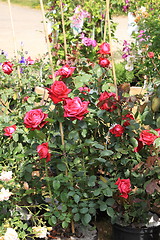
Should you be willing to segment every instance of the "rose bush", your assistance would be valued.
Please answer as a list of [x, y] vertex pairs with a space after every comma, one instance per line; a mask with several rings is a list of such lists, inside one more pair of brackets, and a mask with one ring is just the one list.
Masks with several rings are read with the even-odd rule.
[[[112, 66], [109, 64], [111, 56], [110, 43], [97, 41], [97, 46], [90, 45], [90, 38], [79, 44], [80, 34], [77, 40], [70, 31], [78, 31], [72, 21], [73, 29], [69, 29], [67, 43], [72, 42], [67, 58], [63, 59], [62, 49], [62, 45], [55, 45], [53, 51], [53, 61], [55, 65], [55, 73], [56, 81], [53, 81], [50, 71], [49, 63], [44, 59], [35, 60], [20, 57], [20, 62], [12, 61], [15, 67], [10, 76], [1, 70], [1, 78], [0, 101], [2, 111], [0, 117], [0, 142], [1, 146], [0, 153], [1, 162], [0, 167], [0, 214], [0, 220], [2, 236], [12, 236], [16, 239], [39, 238], [46, 238], [48, 227], [60, 226], [64, 229], [71, 227], [74, 233], [74, 221], [86, 225], [94, 220], [98, 211], [105, 212], [111, 219], [112, 223], [121, 223], [127, 225], [147, 224], [149, 218], [148, 212], [158, 212], [159, 206], [159, 157], [160, 137], [159, 122], [154, 119], [160, 109], [154, 107], [153, 121], [150, 121], [147, 102], [143, 105], [141, 96], [130, 96], [123, 85], [117, 87], [112, 84], [113, 80]], [[100, 17], [99, 7], [95, 3], [93, 23], [89, 22], [91, 14], [79, 7], [74, 9], [83, 15], [78, 27], [84, 30], [87, 37], [96, 20], [98, 27], [101, 22], [104, 26], [104, 18]], [[48, 93], [47, 97], [38, 95], [34, 90], [37, 84], [43, 88], [43, 93]], [[64, 9], [65, 18], [71, 17], [65, 8], [73, 8], [74, 2], [66, 2]], [[95, 36], [100, 40], [101, 30], [97, 27]], [[20, 79], [16, 71], [17, 65], [22, 69]], [[157, 94], [159, 94], [159, 87], [157, 83], [156, 94], [154, 98], [154, 105], [157, 100]], [[70, 27], [70, 22], [66, 22], [66, 29]], [[61, 25], [59, 31], [61, 37], [62, 32]], [[105, 64], [98, 61], [105, 59]], [[88, 1], [87, 6], [94, 3]], [[55, 19], [59, 19], [59, 11]], [[55, 11], [60, 6], [55, 5]], [[75, 19], [75, 15], [71, 20]]]

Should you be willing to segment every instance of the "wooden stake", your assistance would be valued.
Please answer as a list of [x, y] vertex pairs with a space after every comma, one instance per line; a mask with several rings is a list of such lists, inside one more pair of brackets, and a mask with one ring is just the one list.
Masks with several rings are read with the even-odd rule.
[[44, 7], [43, 0], [40, 0], [40, 4], [42, 13], [43, 21], [44, 29], [45, 37], [47, 42], [47, 46], [48, 50], [50, 63], [52, 74], [53, 83], [55, 80], [55, 75], [53, 66], [52, 57], [50, 44], [48, 36], [47, 26], [46, 25], [46, 21]]
[[[18, 62], [19, 64], [18, 55], [16, 41], [15, 33], [13, 21], [12, 12], [11, 8], [11, 4], [10, 0], [8, 0], [9, 11], [10, 15], [11, 24], [13, 37], [14, 47], [15, 55], [17, 64]], [[20, 69], [19, 65], [18, 67], [17, 65], [17, 69], [19, 80], [21, 78]], [[20, 81], [20, 87], [21, 85], [21, 79]]]
[[108, 24], [108, 30], [109, 40], [111, 52], [111, 57], [112, 69], [114, 82], [116, 94], [117, 101], [118, 99], [118, 94], [117, 81], [116, 77], [115, 66], [113, 57], [112, 44], [111, 29], [110, 24], [109, 9], [110, 0], [106, 0], [106, 17]]
[[105, 18], [104, 31], [103, 42], [107, 41], [106, 40], [106, 36], [107, 22], [107, 14], [108, 10], [107, 1], [106, 2], [106, 11]]
[[64, 42], [64, 46], [65, 58], [67, 61], [67, 45], [66, 38], [65, 25], [64, 18], [63, 9], [62, 0], [60, 0], [61, 14], [62, 24], [63, 32]]
[[[64, 47], [65, 59], [67, 62], [67, 44], [66, 39], [65, 24], [63, 10], [62, 0], [60, 0], [61, 13], [62, 25], [63, 31], [64, 43]], [[64, 145], [64, 137], [63, 126], [61, 122], [60, 123], [60, 129], [61, 137], [62, 145]], [[72, 219], [71, 225], [71, 229], [73, 234], [75, 234], [75, 227], [74, 222]], [[68, 171], [66, 169], [66, 176], [68, 175]]]

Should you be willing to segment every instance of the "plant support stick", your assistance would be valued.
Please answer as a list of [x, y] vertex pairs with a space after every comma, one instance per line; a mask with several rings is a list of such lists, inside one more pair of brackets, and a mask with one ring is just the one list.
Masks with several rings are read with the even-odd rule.
[[42, 13], [44, 28], [45, 35], [47, 43], [48, 50], [50, 63], [52, 74], [53, 83], [55, 80], [55, 76], [53, 66], [52, 60], [52, 56], [51, 51], [50, 44], [48, 36], [46, 22], [44, 9], [43, 0], [40, 0], [41, 9]]

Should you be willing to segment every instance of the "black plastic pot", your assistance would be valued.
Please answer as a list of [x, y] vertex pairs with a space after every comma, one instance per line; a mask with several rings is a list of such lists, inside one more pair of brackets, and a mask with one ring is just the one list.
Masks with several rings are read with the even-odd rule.
[[137, 228], [127, 227], [121, 226], [117, 224], [114, 224], [113, 227], [113, 240], [160, 240], [160, 226], [155, 227], [151, 227], [147, 228], [146, 227], [142, 228]]

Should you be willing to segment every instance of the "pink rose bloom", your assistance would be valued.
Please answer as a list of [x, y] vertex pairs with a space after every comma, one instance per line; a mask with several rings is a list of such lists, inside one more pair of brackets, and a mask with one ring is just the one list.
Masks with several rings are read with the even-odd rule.
[[111, 127], [109, 131], [114, 135], [117, 137], [121, 137], [123, 135], [125, 128], [119, 124], [114, 125], [113, 127]]
[[97, 105], [100, 109], [105, 110], [111, 112], [115, 110], [116, 108], [117, 110], [116, 94], [112, 92], [111, 93], [104, 91], [106, 92], [101, 93], [101, 94], [98, 100], [99, 102], [98, 101]]
[[120, 197], [122, 197], [126, 199], [128, 198], [128, 194], [131, 192], [131, 186], [130, 179], [121, 179], [119, 177], [115, 184], [116, 185], [118, 186], [118, 190], [119, 190], [121, 194]]
[[88, 87], [81, 87], [79, 88], [78, 88], [80, 92], [84, 94], [85, 95], [87, 95], [88, 92], [89, 94], [90, 90]]
[[10, 62], [4, 62], [2, 65], [2, 69], [4, 73], [10, 75], [12, 73], [13, 69], [12, 70], [13, 64]]
[[149, 58], [154, 58], [154, 52], [148, 52], [148, 54], [147, 54]]
[[54, 104], [58, 104], [57, 103], [62, 101], [67, 98], [68, 98], [68, 95], [72, 90], [68, 88], [67, 87], [63, 81], [56, 81], [51, 85], [51, 89], [49, 88], [45, 88], [47, 89], [49, 94], [49, 98], [51, 98], [54, 103]]
[[37, 151], [40, 158], [41, 159], [46, 158], [46, 162], [49, 162], [51, 159], [51, 154], [49, 152], [48, 142], [44, 143], [42, 143], [42, 144], [37, 146]]
[[106, 58], [104, 58], [100, 57], [99, 60], [99, 64], [100, 66], [106, 68], [104, 67], [109, 67], [110, 63], [110, 61]]
[[140, 136], [139, 140], [145, 145], [149, 145], [153, 144], [153, 143], [157, 137], [156, 135], [150, 132], [150, 130], [142, 130], [141, 134], [140, 132]]
[[99, 49], [98, 53], [103, 54], [109, 54], [110, 55], [111, 54], [110, 50], [111, 52], [110, 48], [110, 44], [108, 43], [103, 43], [98, 47], [100, 47], [100, 51]]
[[26, 102], [28, 100], [29, 96], [26, 96], [22, 99]]
[[14, 133], [16, 129], [16, 125], [12, 125], [12, 126], [5, 127], [4, 130], [5, 133], [4, 134], [5, 136], [9, 136], [11, 139], [12, 137], [13, 132]]
[[91, 46], [92, 44], [92, 39], [90, 38], [85, 37], [83, 38], [82, 39], [82, 43], [86, 46]]
[[41, 109], [33, 109], [26, 113], [24, 119], [24, 123], [26, 128], [31, 128], [31, 130], [35, 130], [35, 129], [39, 130], [48, 122], [44, 120], [48, 117], [48, 114], [43, 113]]
[[72, 119], [73, 120], [77, 119], [81, 120], [85, 117], [83, 116], [89, 112], [87, 109], [89, 102], [87, 101], [82, 102], [80, 98], [79, 97], [75, 97], [72, 99], [66, 99], [64, 103], [64, 117], [68, 117]]
[[35, 61], [31, 59], [30, 55], [26, 60], [26, 63], [29, 65], [33, 65]]
[[65, 65], [61, 68], [55, 72], [55, 76], [61, 76], [61, 79], [71, 77], [75, 69], [75, 67], [71, 67], [67, 64]]

